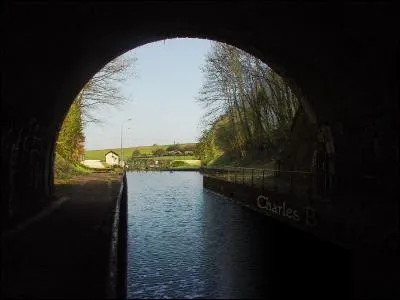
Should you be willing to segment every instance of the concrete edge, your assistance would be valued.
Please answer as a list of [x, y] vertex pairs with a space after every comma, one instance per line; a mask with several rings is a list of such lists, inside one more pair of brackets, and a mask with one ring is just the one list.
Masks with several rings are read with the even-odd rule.
[[[108, 273], [106, 277], [106, 299], [117, 299], [118, 291], [117, 292], [118, 286], [117, 282], [118, 280], [118, 261], [120, 258], [118, 255], [118, 247], [120, 242], [119, 238], [120, 220], [120, 210], [123, 194], [125, 187], [125, 183], [123, 177], [126, 175], [123, 175], [118, 195], [113, 208], [113, 212], [110, 244], [109, 249]], [[109, 188], [111, 188], [109, 181]], [[112, 195], [109, 196], [112, 197]]]
[[253, 211], [261, 215], [265, 216], [271, 220], [280, 224], [286, 227], [300, 231], [310, 235], [314, 237], [342, 248], [351, 252], [353, 248], [351, 244], [332, 239], [312, 230], [308, 230], [302, 226], [295, 224], [288, 223], [284, 222], [278, 218], [269, 215], [240, 200], [236, 199], [220, 193], [209, 188], [205, 187], [204, 188], [206, 191], [219, 196], [235, 203], [243, 207]]

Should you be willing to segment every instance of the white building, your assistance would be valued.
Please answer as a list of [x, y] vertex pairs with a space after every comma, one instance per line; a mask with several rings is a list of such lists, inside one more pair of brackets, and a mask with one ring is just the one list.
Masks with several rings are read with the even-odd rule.
[[112, 151], [110, 151], [105, 154], [105, 160], [107, 164], [112, 165], [118, 165], [120, 164], [120, 160], [119, 155]]

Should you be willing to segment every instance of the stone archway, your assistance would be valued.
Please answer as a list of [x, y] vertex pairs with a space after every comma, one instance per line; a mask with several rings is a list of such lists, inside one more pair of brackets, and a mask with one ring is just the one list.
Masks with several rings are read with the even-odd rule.
[[[222, 41], [240, 48], [262, 59], [281, 75], [296, 83], [307, 103], [304, 107], [314, 123], [330, 126], [335, 145], [335, 161], [342, 165], [334, 171], [347, 188], [356, 177], [362, 187], [363, 174], [357, 171], [359, 145], [369, 144], [370, 138], [362, 135], [362, 128], [386, 115], [377, 132], [385, 137], [381, 146], [387, 154], [383, 162], [390, 170], [383, 175], [386, 186], [393, 187], [395, 178], [396, 149], [392, 149], [394, 132], [391, 128], [395, 119], [396, 98], [398, 94], [397, 71], [393, 62], [397, 59], [398, 41], [393, 38], [396, 17], [391, 5], [375, 4], [366, 6], [352, 5], [345, 10], [321, 4], [306, 5], [238, 3], [230, 4], [213, 2], [181, 4], [162, 2], [156, 4], [136, 3], [110, 6], [101, 4], [67, 5], [56, 7], [49, 4], [9, 4], [4, 11], [5, 44], [3, 54], [4, 63], [1, 118], [2, 126], [2, 168], [6, 171], [2, 182], [3, 220], [11, 218], [7, 211], [13, 210], [13, 216], [26, 214], [30, 207], [37, 207], [50, 196], [52, 188], [53, 149], [58, 130], [72, 100], [88, 79], [110, 60], [122, 53], [149, 42], [176, 37], [196, 37]], [[339, 122], [343, 130], [335, 130]], [[32, 131], [30, 122], [37, 122]], [[21, 140], [30, 142], [21, 147]]]

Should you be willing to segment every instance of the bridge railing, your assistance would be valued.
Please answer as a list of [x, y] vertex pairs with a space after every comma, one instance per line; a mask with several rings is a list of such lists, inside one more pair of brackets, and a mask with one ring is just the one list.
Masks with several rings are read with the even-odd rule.
[[107, 282], [106, 281], [107, 290], [106, 294], [108, 299], [126, 299], [127, 285], [127, 186], [126, 171], [122, 175], [122, 180], [120, 190], [115, 205], [113, 213], [113, 220], [111, 236], [111, 242], [109, 260], [109, 268]]
[[318, 193], [316, 177], [314, 173], [310, 171], [287, 171], [271, 169], [245, 168], [238, 167], [220, 168], [210, 168], [202, 168], [202, 173], [206, 176], [214, 177], [226, 181], [267, 190], [272, 190], [283, 193], [292, 193], [301, 196], [311, 196], [314, 194]]

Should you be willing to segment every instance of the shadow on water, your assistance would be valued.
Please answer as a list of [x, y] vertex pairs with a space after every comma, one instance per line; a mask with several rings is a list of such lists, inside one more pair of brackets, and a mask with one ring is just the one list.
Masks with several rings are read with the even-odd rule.
[[202, 188], [202, 176], [197, 173], [182, 172], [173, 174], [165, 173], [128, 173], [129, 197], [128, 298], [274, 298], [278, 297], [347, 298], [351, 281], [350, 256], [346, 251], [296, 230], [287, 227], [270, 220], [266, 217], [234, 203]]
[[[211, 232], [207, 235], [214, 234], [213, 238], [207, 240], [211, 250], [216, 243], [220, 247], [218, 255], [213, 262], [214, 269], [223, 282], [217, 289], [223, 287], [222, 292], [217, 296], [225, 298], [303, 297], [331, 297], [340, 298], [345, 297], [350, 290], [351, 278], [351, 256], [346, 250], [315, 238], [305, 233], [273, 221], [262, 215], [246, 208], [237, 206], [227, 199], [206, 191], [204, 191], [204, 214], [208, 220], [205, 230]], [[224, 210], [223, 216], [215, 207]], [[221, 226], [223, 219], [230, 218]]]

